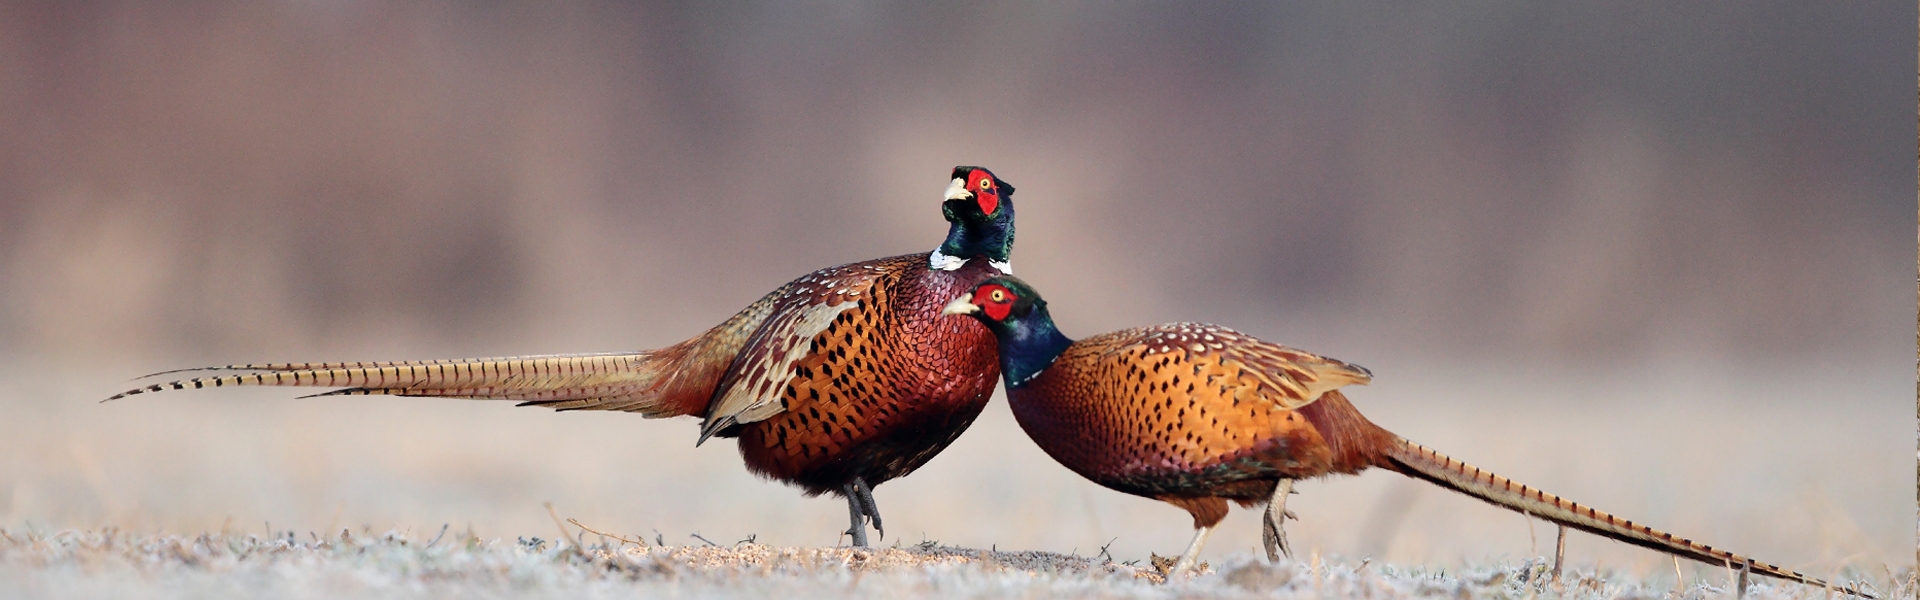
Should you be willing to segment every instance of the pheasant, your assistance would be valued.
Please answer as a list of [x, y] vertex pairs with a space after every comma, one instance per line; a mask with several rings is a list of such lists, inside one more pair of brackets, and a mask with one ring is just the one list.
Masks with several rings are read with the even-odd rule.
[[703, 418], [698, 445], [713, 437], [734, 438], [750, 472], [801, 487], [809, 497], [831, 492], [848, 500], [852, 545], [866, 546], [865, 521], [885, 537], [871, 487], [913, 472], [954, 441], [981, 413], [999, 376], [991, 334], [979, 324], [939, 317], [945, 300], [993, 276], [1009, 272], [1014, 232], [1013, 188], [982, 167], [955, 167], [941, 204], [950, 228], [945, 241], [932, 252], [872, 260], [817, 270], [777, 288], [716, 327], [678, 344], [649, 351], [426, 361], [246, 364], [162, 372], [225, 371], [230, 373], [153, 384], [115, 395], [108, 401], [146, 392], [226, 386], [299, 386], [344, 388], [315, 396], [374, 394], [520, 401], [521, 406], [637, 412], [648, 418], [695, 416]]
[[1247, 508], [1266, 501], [1262, 538], [1270, 561], [1289, 553], [1282, 528], [1286, 500], [1295, 479], [1360, 472], [1372, 466], [1398, 472], [1503, 507], [1613, 539], [1715, 565], [1744, 565], [1764, 575], [1825, 587], [1823, 581], [1634, 523], [1473, 467], [1395, 435], [1365, 419], [1337, 388], [1370, 382], [1372, 373], [1360, 366], [1270, 343], [1212, 324], [1180, 323], [1123, 330], [1074, 341], [1057, 331], [1044, 300], [1021, 280], [1005, 275], [987, 281], [947, 303], [942, 314], [973, 316], [995, 334], [1010, 407], [1020, 426], [1052, 458], [1087, 479], [1114, 490], [1167, 502], [1190, 512], [1197, 533], [1168, 575], [1189, 570], [1213, 528], [1226, 516], [1229, 499]]

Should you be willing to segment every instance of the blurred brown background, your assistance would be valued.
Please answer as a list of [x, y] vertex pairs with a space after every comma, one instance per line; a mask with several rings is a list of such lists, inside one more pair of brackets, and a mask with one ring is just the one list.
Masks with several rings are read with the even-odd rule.
[[[1352, 395], [1378, 423], [1474, 463], [1657, 526], [1794, 566], [1903, 564], [1913, 543], [1907, 262], [1913, 257], [1915, 7], [1860, 4], [1239, 6], [1146, 3], [998, 4], [774, 3], [734, 6], [291, 1], [247, 3], [0, 3], [0, 356], [0, 525], [199, 528], [360, 526], [431, 529], [448, 522], [490, 535], [551, 535], [540, 501], [618, 531], [824, 545], [845, 522], [841, 504], [752, 479], [724, 443], [693, 450], [694, 424], [417, 399], [287, 400], [290, 391], [216, 391], [95, 404], [137, 374], [184, 366], [252, 361], [421, 358], [651, 348], [694, 335], [780, 283], [818, 267], [933, 248], [946, 227], [935, 205], [953, 164], [984, 164], [1020, 189], [1016, 271], [1047, 293], [1070, 336], [1173, 320], [1207, 320], [1372, 367], [1379, 382]], [[1086, 485], [1038, 454], [997, 402], [968, 436], [917, 476], [880, 488], [890, 538], [1088, 553], [1111, 538], [1120, 559], [1178, 551], [1189, 531], [1182, 512]], [[1295, 547], [1411, 561], [1532, 553], [1524, 520], [1387, 474], [1304, 485]], [[1658, 571], [1664, 557], [1576, 535], [1575, 559]], [[1250, 551], [1259, 542], [1252, 513], [1235, 513], [1212, 552]]]

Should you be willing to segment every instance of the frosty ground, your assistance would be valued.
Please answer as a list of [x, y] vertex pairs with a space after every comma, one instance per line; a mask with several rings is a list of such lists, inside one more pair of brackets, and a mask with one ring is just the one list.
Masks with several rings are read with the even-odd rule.
[[[195, 535], [141, 534], [106, 529], [46, 531], [0, 529], [0, 597], [149, 598], [274, 597], [278, 598], [431, 597], [599, 598], [672, 596], [685, 598], [764, 597], [1054, 597], [1121, 598], [1243, 597], [1460, 598], [1716, 598], [1729, 596], [1731, 578], [1639, 581], [1627, 574], [1570, 570], [1553, 582], [1548, 561], [1540, 559], [1448, 569], [1313, 557], [1271, 565], [1246, 554], [1235, 554], [1194, 576], [1167, 583], [1154, 565], [1114, 562], [1109, 557], [963, 548], [930, 542], [875, 549], [774, 547], [746, 541], [674, 546], [651, 540], [576, 533], [572, 540], [488, 539], [446, 530], [422, 540], [397, 532], [342, 531], [337, 535], [276, 533], [271, 536], [213, 532]], [[1915, 574], [1909, 569], [1900, 573], [1842, 573], [1842, 581], [1861, 581], [1885, 598], [1913, 598]], [[1757, 578], [1750, 582], [1748, 598], [1832, 598], [1827, 590]]]

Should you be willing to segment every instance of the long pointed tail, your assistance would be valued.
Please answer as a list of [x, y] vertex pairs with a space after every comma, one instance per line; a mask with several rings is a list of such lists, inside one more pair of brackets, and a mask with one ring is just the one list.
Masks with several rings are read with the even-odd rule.
[[[1398, 438], [1387, 454], [1388, 464], [1383, 466], [1506, 508], [1605, 537], [1714, 565], [1726, 565], [1736, 569], [1749, 564], [1752, 572], [1820, 587], [1830, 587], [1827, 582], [1641, 525], [1547, 493], [1466, 464], [1402, 438]], [[1832, 586], [1836, 590], [1868, 599], [1875, 597], [1850, 587]]]
[[682, 345], [646, 352], [530, 356], [424, 361], [249, 364], [168, 371], [147, 376], [200, 371], [229, 371], [234, 373], [187, 378], [144, 386], [109, 397], [108, 401], [150, 392], [232, 386], [284, 386], [345, 388], [313, 395], [390, 395], [522, 401], [522, 405], [548, 406], [561, 410], [613, 410], [639, 412], [651, 418], [703, 413], [715, 379], [684, 363], [690, 354]]

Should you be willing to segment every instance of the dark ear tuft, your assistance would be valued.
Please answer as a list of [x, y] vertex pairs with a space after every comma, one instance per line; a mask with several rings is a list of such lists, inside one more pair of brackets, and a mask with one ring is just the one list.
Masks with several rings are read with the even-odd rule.
[[1027, 295], [1023, 294], [1015, 304], [1010, 312], [1011, 316], [1023, 318], [1033, 313], [1034, 311], [1045, 307], [1046, 303], [1044, 299], [1034, 299]]

